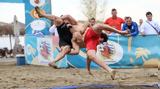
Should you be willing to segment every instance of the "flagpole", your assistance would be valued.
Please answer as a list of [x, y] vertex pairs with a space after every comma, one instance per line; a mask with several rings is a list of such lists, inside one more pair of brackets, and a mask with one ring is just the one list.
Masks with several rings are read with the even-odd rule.
[[[20, 42], [19, 37], [19, 32], [20, 34], [19, 29], [17, 23], [18, 25], [18, 21], [16, 15], [14, 17], [14, 23], [13, 28], [14, 32], [15, 40], [14, 48], [17, 48], [17, 46], [19, 43]], [[16, 53], [17, 53], [17, 52], [16, 51]]]

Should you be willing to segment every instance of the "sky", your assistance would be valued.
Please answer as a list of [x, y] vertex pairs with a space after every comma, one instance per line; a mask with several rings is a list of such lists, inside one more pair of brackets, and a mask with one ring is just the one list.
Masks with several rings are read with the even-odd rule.
[[[111, 10], [112, 8], [116, 8], [118, 12], [118, 16], [123, 18], [126, 16], [131, 16], [134, 21], [138, 22], [139, 19], [143, 19], [146, 20], [145, 14], [147, 11], [151, 11], [153, 14], [153, 19], [156, 21], [160, 22], [160, 0], [106, 0], [107, 2], [106, 7], [103, 7], [106, 9], [105, 14], [103, 17], [104, 18], [103, 21], [107, 18], [111, 16]], [[71, 15], [78, 20], [87, 20], [87, 18], [83, 15], [82, 10], [81, 0], [52, 0], [52, 14], [59, 16], [63, 14], [69, 14]], [[14, 21], [13, 20], [14, 15], [17, 15], [19, 21], [24, 23], [25, 21], [24, 8], [24, 4], [8, 3], [0, 3], [0, 22], [5, 22], [9, 23]], [[102, 0], [98, 0], [99, 4], [101, 1]], [[100, 18], [100, 15], [96, 15], [99, 16]]]

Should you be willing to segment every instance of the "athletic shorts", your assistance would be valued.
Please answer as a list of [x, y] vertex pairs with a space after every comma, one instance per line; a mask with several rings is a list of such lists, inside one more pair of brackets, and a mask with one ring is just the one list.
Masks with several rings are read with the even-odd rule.
[[68, 40], [64, 39], [60, 39], [59, 42], [59, 47], [66, 46], [70, 46], [71, 49], [72, 47], [71, 38], [67, 39]]

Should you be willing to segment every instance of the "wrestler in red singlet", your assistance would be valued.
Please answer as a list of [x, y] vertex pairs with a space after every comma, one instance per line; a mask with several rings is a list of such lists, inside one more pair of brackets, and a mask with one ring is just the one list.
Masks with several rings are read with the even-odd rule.
[[92, 27], [88, 27], [87, 30], [87, 31], [84, 38], [85, 45], [87, 50], [96, 50], [97, 48], [98, 43], [99, 45], [99, 38], [100, 38], [99, 34], [95, 33]]

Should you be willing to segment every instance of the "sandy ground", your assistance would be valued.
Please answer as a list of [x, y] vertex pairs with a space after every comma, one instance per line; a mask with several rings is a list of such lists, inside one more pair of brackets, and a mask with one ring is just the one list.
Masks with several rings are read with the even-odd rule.
[[[5, 59], [0, 59], [0, 89], [44, 89], [51, 88], [57, 86], [77, 85], [82, 86], [82, 85], [99, 84], [109, 84], [113, 85], [122, 86], [126, 85], [128, 86], [132, 85], [151, 84], [158, 84], [160, 80], [160, 74], [158, 70], [159, 69], [154, 68], [140, 69], [117, 69], [118, 73], [117, 72], [116, 80], [111, 80], [109, 74], [103, 71], [98, 69], [96, 70], [92, 70], [94, 77], [87, 74], [87, 73], [85, 69], [76, 69], [72, 68], [66, 69], [54, 69], [49, 67], [39, 66], [28, 65], [22, 66], [16, 66], [16, 64], [15, 59]], [[129, 87], [123, 88], [122, 87], [118, 89], [127, 89]], [[140, 89], [142, 88], [134, 88], [133, 89]], [[152, 89], [150, 86], [150, 88], [146, 88], [148, 89]], [[88, 88], [84, 88], [82, 89], [86, 89]], [[95, 88], [93, 89], [97, 89], [99, 88]], [[156, 88], [152, 88], [154, 89], [158, 89]], [[130, 89], [132, 89], [132, 88], [129, 88]]]

